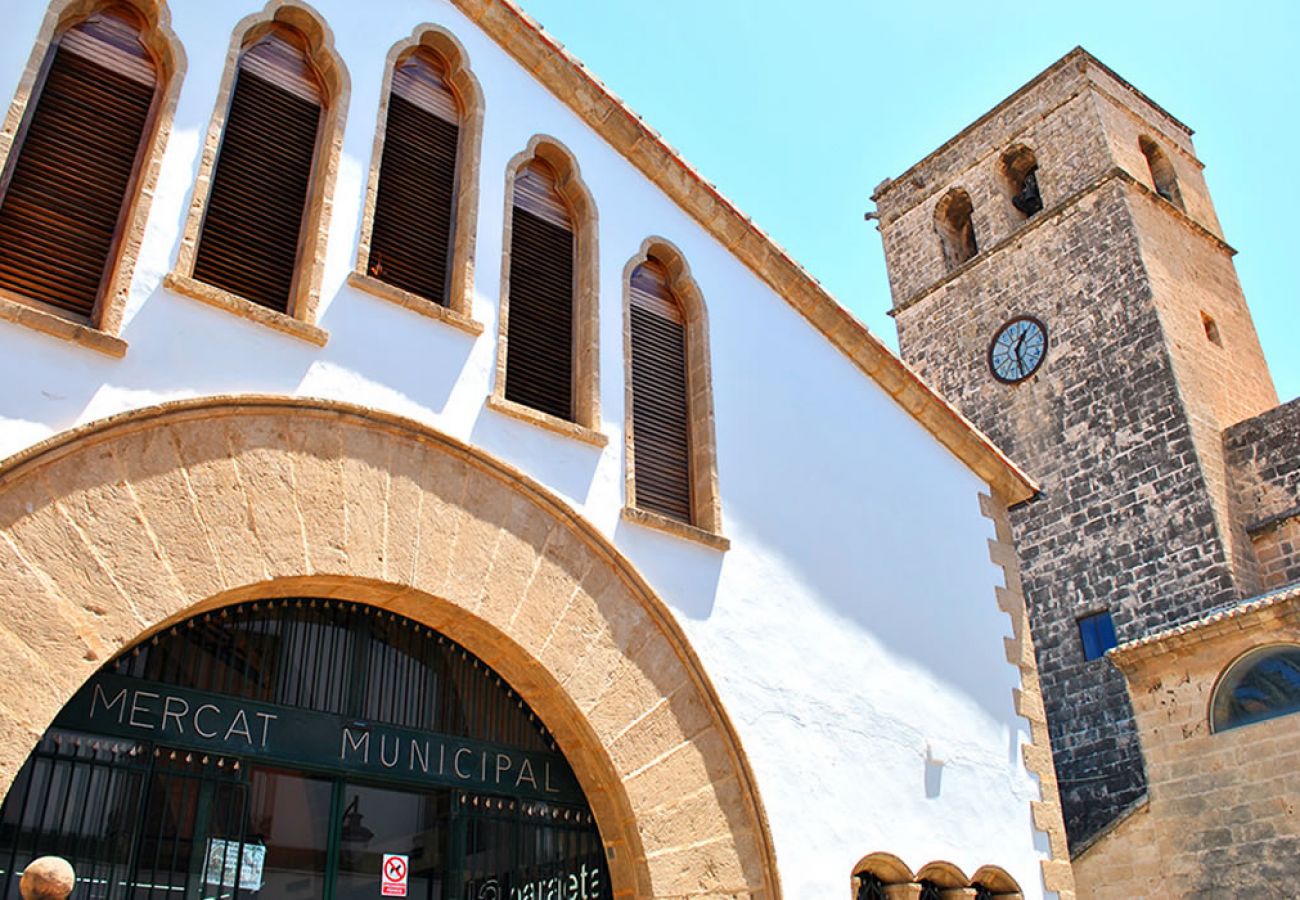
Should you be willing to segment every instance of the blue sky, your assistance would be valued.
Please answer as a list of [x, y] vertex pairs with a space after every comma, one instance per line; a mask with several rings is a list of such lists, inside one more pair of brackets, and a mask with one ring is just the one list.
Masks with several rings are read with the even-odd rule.
[[1196, 131], [1194, 138], [1227, 240], [1240, 252], [1235, 262], [1282, 401], [1300, 395], [1300, 290], [1287, 266], [1300, 256], [1300, 234], [1285, 231], [1300, 214], [1300, 184], [1296, 149], [1300, 142], [1300, 2], [1098, 1], [1075, 3], [825, 0], [800, 4], [761, 0], [519, 0], [526, 9], [788, 250], [876, 333], [896, 345], [879, 234], [863, 218], [874, 185], [905, 170], [1077, 44], [1083, 46]]

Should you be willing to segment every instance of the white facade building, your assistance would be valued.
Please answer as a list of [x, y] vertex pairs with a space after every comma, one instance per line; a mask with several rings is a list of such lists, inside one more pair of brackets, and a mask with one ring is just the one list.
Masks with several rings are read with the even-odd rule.
[[[725, 758], [749, 779], [751, 822], [662, 837], [644, 821], [678, 806], [669, 772], [653, 801], [628, 790], [634, 860], [610, 857], [612, 889], [620, 895], [848, 896], [860, 860], [875, 852], [893, 854], [913, 873], [952, 890], [950, 862], [968, 881], [995, 865], [1029, 898], [1068, 893], [1068, 866], [1049, 837], [1060, 825], [1045, 733], [1021, 713], [1037, 715], [1036, 675], [1021, 623], [1013, 556], [994, 530], [997, 511], [1032, 494], [1033, 487], [757, 233], [726, 240], [741, 217], [720, 200], [712, 224], [682, 206], [682, 197], [711, 191], [633, 120], [618, 121], [616, 101], [593, 87], [557, 94], [556, 85], [581, 83], [585, 73], [505, 3], [396, 0], [269, 7], [172, 1], [162, 12], [185, 55], [175, 66], [179, 90], [118, 323], [79, 320], [11, 291], [0, 293], [0, 458], [0, 535], [24, 571], [6, 573], [3, 603], [12, 611], [32, 604], [27, 567], [73, 608], [85, 597], [23, 543], [46, 504], [15, 506], [34, 466], [96, 444], [115, 427], [177, 400], [222, 416], [248, 398], [296, 398], [304, 408], [357, 409], [403, 418], [406, 429], [447, 436], [533, 481], [643, 579], [671, 618], [660, 626], [718, 707], [712, 712], [730, 741]], [[206, 303], [163, 284], [177, 266], [215, 111], [224, 116], [232, 57], [244, 17], [286, 13], [324, 22], [345, 109], [336, 177], [322, 188], [327, 227], [318, 302], [309, 317], [325, 345], [265, 323], [267, 317]], [[454, 38], [483, 96], [469, 318], [482, 325], [476, 334], [353, 285], [391, 50], [430, 25]], [[497, 409], [503, 261], [510, 163], [540, 134], [570, 153], [595, 210], [595, 314], [583, 339], [594, 349], [598, 413], [578, 436]], [[707, 317], [720, 528], [673, 529], [627, 515], [625, 307], [629, 270], [652, 237], [675, 247], [694, 281]], [[4, 756], [5, 786], [61, 705], [110, 655], [158, 627], [186, 620], [193, 605], [140, 610], [136, 634], [104, 633], [105, 655], [65, 674], [41, 672], [41, 646], [17, 611], [5, 639], [27, 644], [5, 675], [6, 743], [27, 748]], [[75, 4], [26, 1], [8, 7], [0, 37], [0, 96], [16, 98], [0, 153], [16, 158], [11, 128], [34, 95], [26, 67], [45, 58], [53, 21]], [[539, 698], [566, 683], [513, 684], [552, 730], [589, 795], [588, 755], [621, 766], [612, 743], [650, 712], [635, 712], [621, 726], [582, 723], [600, 699], [571, 696], [576, 722], [569, 731], [550, 720]], [[47, 473], [39, 475], [55, 508], [84, 540], [66, 553], [124, 573], [112, 554], [134, 552], [77, 519], [94, 515]], [[469, 634], [495, 627], [482, 610], [464, 609], [464, 633], [441, 629], [474, 650]], [[38, 708], [10, 697], [28, 677], [41, 684]], [[367, 590], [336, 579], [336, 596], [369, 603]], [[527, 658], [526, 640], [505, 634], [496, 645]], [[657, 757], [618, 774], [626, 783], [663, 761]], [[378, 501], [396, 517], [402, 499], [394, 491]], [[599, 803], [591, 801], [603, 839], [613, 846]], [[149, 530], [165, 547], [167, 523], [155, 521]], [[590, 739], [577, 757], [568, 732]], [[734, 850], [736, 869], [717, 867]], [[111, 578], [129, 594], [129, 576]]]

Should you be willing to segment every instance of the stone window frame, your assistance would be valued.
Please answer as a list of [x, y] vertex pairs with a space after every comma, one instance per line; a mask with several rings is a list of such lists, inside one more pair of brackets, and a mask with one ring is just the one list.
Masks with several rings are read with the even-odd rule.
[[[146, 24], [140, 37], [157, 65], [158, 93], [149, 127], [153, 133], [143, 141], [143, 155], [129, 190], [127, 206], [90, 323], [77, 322], [56, 313], [37, 302], [0, 289], [0, 318], [114, 357], [123, 357], [128, 344], [119, 336], [167, 141], [171, 132], [180, 88], [188, 64], [184, 48], [173, 30], [168, 6], [160, 0], [115, 0], [139, 14]], [[64, 32], [108, 4], [108, 0], [54, 0], [48, 8], [0, 131], [0, 172], [4, 170], [31, 102], [54, 44]]]
[[[626, 520], [695, 541], [718, 550], [727, 550], [731, 543], [723, 535], [717, 459], [707, 309], [702, 293], [681, 250], [666, 238], [653, 236], [644, 240], [637, 252], [624, 267], [622, 279], [622, 303], [624, 375], [625, 505], [621, 516]], [[667, 274], [670, 290], [680, 305], [685, 321], [690, 462], [691, 522], [686, 523], [660, 513], [640, 508], [636, 502], [631, 327], [631, 277], [636, 268], [651, 259], [659, 263]]]
[[[944, 193], [935, 204], [932, 217], [934, 229], [939, 241], [941, 255], [947, 272], [952, 272], [979, 256], [979, 242], [974, 221], [974, 205], [970, 193], [960, 186], [954, 186]], [[970, 232], [970, 255], [964, 255], [967, 248], [961, 245], [961, 230], [950, 211], [955, 204], [965, 204], [965, 223]]]
[[1284, 717], [1300, 714], [1300, 707], [1277, 710], [1265, 716], [1237, 722], [1220, 723], [1216, 721], [1216, 709], [1221, 691], [1225, 688], [1229, 678], [1241, 670], [1253, 668], [1259, 659], [1274, 651], [1288, 649], [1300, 654], [1300, 643], [1295, 641], [1279, 640], [1253, 647], [1238, 654], [1222, 669], [1211, 690], [1207, 707], [1207, 720], [1211, 734], [1219, 734]]
[[[235, 26], [208, 130], [174, 268], [164, 279], [165, 288], [322, 347], [329, 334], [316, 324], [327, 243], [350, 91], [350, 79], [341, 57], [335, 49], [333, 33], [321, 14], [299, 0], [270, 0], [262, 11], [242, 18]], [[197, 249], [212, 188], [215, 165], [227, 119], [240, 57], [245, 50], [276, 24], [287, 26], [301, 33], [307, 41], [307, 57], [321, 76], [326, 102], [318, 135], [292, 288], [287, 313], [281, 313], [219, 287], [197, 280], [193, 274]]]
[[[425, 22], [414, 29], [410, 37], [395, 43], [386, 56], [377, 120], [355, 265], [347, 280], [350, 286], [475, 335], [482, 334], [483, 324], [473, 318], [475, 255], [481, 171], [481, 150], [485, 103], [482, 87], [471, 69], [468, 55], [460, 41], [445, 27]], [[369, 275], [368, 266], [394, 70], [403, 58], [422, 49], [439, 58], [446, 66], [460, 110], [455, 179], [456, 188], [452, 256], [448, 272], [447, 306], [442, 306]]]
[[[538, 134], [529, 139], [525, 149], [511, 158], [506, 167], [496, 369], [493, 389], [486, 402], [490, 409], [598, 447], [607, 446], [609, 436], [600, 430], [599, 387], [599, 345], [598, 213], [592, 195], [582, 178], [576, 157], [563, 143], [550, 135]], [[557, 173], [556, 187], [567, 203], [574, 222], [574, 259], [573, 370], [574, 421], [567, 420], [505, 398], [514, 192], [515, 179], [520, 168], [534, 159], [541, 159]]]

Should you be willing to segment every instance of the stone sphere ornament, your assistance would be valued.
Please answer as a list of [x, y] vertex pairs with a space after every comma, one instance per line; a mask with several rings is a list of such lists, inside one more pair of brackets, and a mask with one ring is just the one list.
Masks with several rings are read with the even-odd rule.
[[75, 874], [72, 866], [65, 859], [55, 856], [45, 856], [32, 861], [26, 868], [20, 882], [20, 890], [23, 900], [66, 900], [75, 886]]

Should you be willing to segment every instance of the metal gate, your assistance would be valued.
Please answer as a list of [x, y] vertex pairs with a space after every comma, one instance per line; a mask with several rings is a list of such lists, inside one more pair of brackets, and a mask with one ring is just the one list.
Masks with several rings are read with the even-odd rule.
[[337, 601], [291, 600], [245, 605], [182, 623], [109, 663], [64, 709], [17, 776], [0, 811], [0, 900], [16, 899], [22, 868], [34, 857], [53, 854], [69, 859], [78, 874], [77, 896], [89, 900], [358, 900], [378, 896], [380, 871], [385, 854], [406, 857], [406, 897], [417, 900], [592, 897], [609, 894], [603, 846], [589, 809], [545, 728], [500, 678], [466, 650], [411, 621]]

